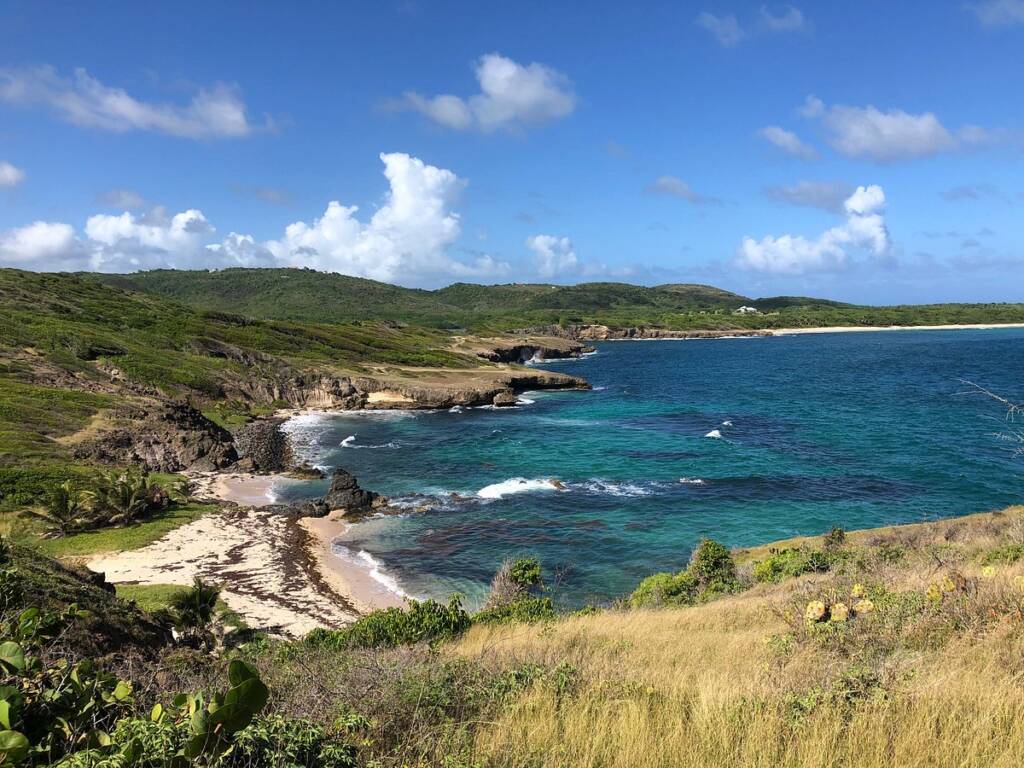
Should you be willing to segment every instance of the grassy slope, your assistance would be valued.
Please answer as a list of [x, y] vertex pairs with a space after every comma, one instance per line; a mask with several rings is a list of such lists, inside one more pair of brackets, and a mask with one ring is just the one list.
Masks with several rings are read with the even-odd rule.
[[224, 381], [290, 369], [358, 372], [376, 364], [460, 368], [480, 365], [479, 359], [446, 351], [447, 337], [436, 331], [360, 322], [326, 325], [280, 321], [257, 321], [219, 312], [201, 312], [163, 297], [128, 292], [71, 275], [51, 275], [0, 268], [0, 473], [8, 493], [16, 492], [23, 475], [30, 484], [42, 478], [47, 484], [81, 475], [84, 469], [75, 465], [61, 439], [88, 426], [97, 413], [125, 401], [111, 392], [109, 369], [116, 369], [133, 384], [171, 396], [213, 401], [221, 398]]
[[[495, 665], [500, 660], [555, 666], [568, 663], [577, 672], [577, 684], [569, 696], [551, 687], [538, 687], [509, 705], [476, 734], [474, 758], [490, 766], [694, 766], [725, 765], [847, 766], [1013, 766], [1024, 762], [1024, 686], [1024, 560], [983, 571], [984, 554], [1011, 543], [1024, 544], [1024, 506], [998, 513], [859, 533], [849, 539], [850, 565], [839, 572], [809, 575], [774, 585], [757, 585], [742, 594], [692, 608], [614, 611], [563, 619], [545, 627], [475, 627], [450, 650], [453, 655]], [[808, 600], [849, 595], [853, 582], [863, 583], [875, 598], [876, 612], [812, 633], [801, 619]], [[924, 597], [927, 588], [955, 571], [967, 576], [967, 587], [933, 602]], [[765, 554], [769, 547], [746, 553], [747, 559]]]
[[[989, 304], [862, 307], [806, 297], [749, 298], [709, 286], [680, 284], [646, 287], [615, 283], [592, 283], [573, 286], [522, 284], [486, 286], [459, 283], [436, 291], [407, 289], [358, 278], [293, 269], [231, 269], [218, 272], [191, 272], [164, 270], [126, 275], [93, 275], [89, 277], [111, 284], [166, 296], [199, 308], [238, 312], [249, 316], [320, 322], [363, 320], [399, 320], [434, 327], [492, 331], [559, 323], [599, 323], [620, 327], [651, 325], [680, 330], [699, 329], [773, 328], [813, 326], [1024, 322], [1024, 305]], [[732, 310], [751, 303], [770, 315], [747, 317], [733, 316]]]

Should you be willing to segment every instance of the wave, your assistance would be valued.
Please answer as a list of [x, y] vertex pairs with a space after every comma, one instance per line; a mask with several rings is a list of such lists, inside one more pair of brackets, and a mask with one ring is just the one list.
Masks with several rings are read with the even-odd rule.
[[637, 483], [627, 482], [596, 480], [571, 485], [572, 489], [579, 488], [587, 492], [616, 497], [639, 497], [653, 495], [656, 491], [656, 484], [647, 484], [646, 487]]
[[508, 495], [540, 491], [566, 490], [565, 486], [560, 481], [553, 479], [529, 479], [522, 477], [516, 477], [501, 482], [486, 486], [477, 492], [477, 498], [492, 500], [500, 499]]
[[357, 555], [357, 559], [365, 563], [369, 570], [369, 576], [388, 590], [397, 595], [404, 598], [408, 598], [411, 596], [403, 590], [397, 580], [392, 576], [384, 571], [382, 563], [375, 558], [368, 552], [364, 550], [360, 550]]
[[679, 483], [687, 485], [705, 485], [706, 481], [700, 478], [681, 477], [679, 479]]
[[356, 435], [350, 435], [340, 442], [339, 447], [359, 449], [396, 449], [400, 447], [400, 444], [392, 441], [384, 444], [366, 445], [355, 445]]
[[521, 396], [517, 397], [517, 405], [532, 405], [537, 401]]
[[733, 421], [729, 420], [726, 420], [722, 422], [721, 426], [732, 427], [733, 425]]
[[451, 413], [460, 413], [463, 411], [463, 407], [460, 405], [455, 405], [449, 409], [450, 414]]
[[721, 431], [717, 429], [713, 429], [704, 435], [705, 438], [716, 439], [722, 439]]

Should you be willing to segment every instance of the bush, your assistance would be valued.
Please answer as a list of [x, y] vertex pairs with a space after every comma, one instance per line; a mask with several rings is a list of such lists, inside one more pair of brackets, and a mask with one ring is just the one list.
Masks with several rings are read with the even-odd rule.
[[306, 636], [305, 642], [311, 645], [337, 650], [355, 648], [380, 648], [449, 639], [465, 631], [471, 624], [470, 616], [462, 607], [460, 598], [453, 595], [446, 606], [433, 600], [419, 601], [410, 601], [407, 609], [394, 607], [372, 612], [344, 629], [336, 630], [315, 629]]
[[1024, 545], [1018, 544], [1008, 544], [989, 551], [984, 554], [982, 560], [982, 565], [1010, 565], [1015, 563], [1024, 557]]
[[492, 580], [490, 591], [484, 607], [484, 611], [489, 611], [522, 601], [545, 589], [543, 581], [540, 561], [535, 557], [507, 559], [502, 563]]
[[812, 572], [825, 572], [831, 569], [833, 558], [825, 552], [800, 547], [773, 551], [770, 556], [754, 564], [752, 572], [755, 579], [760, 582], [777, 583], [785, 579]]
[[628, 598], [628, 604], [632, 607], [639, 607], [659, 605], [690, 605], [722, 595], [737, 591], [739, 587], [735, 564], [727, 548], [714, 540], [704, 539], [694, 551], [687, 569], [678, 573], [660, 573], [645, 578]]
[[555, 618], [556, 613], [551, 599], [547, 597], [528, 597], [520, 600], [480, 611], [472, 617], [474, 623], [488, 624], [511, 623], [515, 622], [532, 623], [549, 620]]

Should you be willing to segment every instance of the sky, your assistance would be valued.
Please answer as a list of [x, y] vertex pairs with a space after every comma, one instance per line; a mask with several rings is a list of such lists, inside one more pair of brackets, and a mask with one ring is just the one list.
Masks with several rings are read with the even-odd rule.
[[827, 3], [696, 2], [487, 4], [400, 0], [357, 3], [61, 3], [0, 1], [0, 265], [38, 271], [303, 266], [418, 287], [437, 287], [453, 282], [705, 282], [750, 296], [811, 295], [872, 304], [944, 301], [1024, 301], [1024, 90], [1024, 0]]

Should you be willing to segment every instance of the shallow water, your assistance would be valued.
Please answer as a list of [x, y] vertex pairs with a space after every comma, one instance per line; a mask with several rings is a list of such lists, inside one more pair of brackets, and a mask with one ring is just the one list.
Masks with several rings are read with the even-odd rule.
[[[827, 530], [835, 524], [851, 529], [964, 514], [1020, 502], [1024, 496], [1024, 462], [992, 434], [1004, 426], [997, 402], [963, 394], [962, 377], [1024, 401], [1024, 329], [979, 331], [911, 331], [673, 342], [607, 342], [595, 356], [548, 365], [588, 378], [595, 391], [529, 393], [516, 410], [457, 409], [453, 411], [362, 413], [300, 418], [289, 425], [302, 453], [323, 467], [345, 466], [365, 485], [409, 505], [408, 515], [370, 520], [353, 527], [349, 547], [372, 555], [379, 572], [413, 595], [443, 597], [456, 590], [476, 602], [503, 557], [527, 552], [541, 557], [560, 600], [569, 605], [612, 599], [629, 591], [645, 574], [682, 567], [694, 543], [706, 535], [734, 547]], [[323, 493], [325, 481], [283, 488], [285, 498]], [[413, 511], [426, 501], [430, 511]]]

